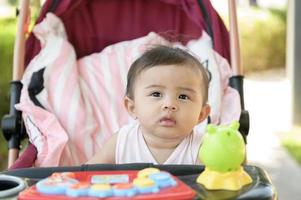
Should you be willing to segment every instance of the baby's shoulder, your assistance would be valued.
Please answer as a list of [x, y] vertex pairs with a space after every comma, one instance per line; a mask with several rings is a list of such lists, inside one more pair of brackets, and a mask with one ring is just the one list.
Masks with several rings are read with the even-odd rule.
[[139, 124], [136, 120], [134, 121], [132, 121], [127, 124], [123, 126], [119, 129], [118, 134], [127, 134], [134, 131], [137, 131], [140, 125]]

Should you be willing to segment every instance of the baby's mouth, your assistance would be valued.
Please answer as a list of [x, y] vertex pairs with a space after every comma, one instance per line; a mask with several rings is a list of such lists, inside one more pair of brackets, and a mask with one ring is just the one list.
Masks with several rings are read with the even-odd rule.
[[176, 120], [172, 118], [168, 117], [164, 117], [160, 119], [160, 123], [162, 126], [171, 127], [176, 125]]

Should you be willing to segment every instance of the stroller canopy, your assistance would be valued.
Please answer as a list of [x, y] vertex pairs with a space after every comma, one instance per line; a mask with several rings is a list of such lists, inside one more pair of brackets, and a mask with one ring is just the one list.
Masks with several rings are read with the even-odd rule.
[[[198, 38], [204, 29], [210, 35], [213, 41], [213, 47], [216, 51], [230, 62], [229, 39], [228, 33], [222, 21], [213, 8], [209, 0], [111, 0], [49, 0], [45, 2], [38, 19], [37, 23], [41, 22], [47, 12], [52, 12], [61, 18], [65, 26], [68, 38], [76, 50], [77, 57], [79, 58], [92, 53], [101, 51], [104, 47], [117, 42], [134, 39], [146, 35], [152, 31], [160, 34], [168, 39], [180, 41], [185, 44], [188, 40]], [[38, 40], [31, 34], [28, 39], [26, 45], [26, 65], [40, 51], [40, 45]]]

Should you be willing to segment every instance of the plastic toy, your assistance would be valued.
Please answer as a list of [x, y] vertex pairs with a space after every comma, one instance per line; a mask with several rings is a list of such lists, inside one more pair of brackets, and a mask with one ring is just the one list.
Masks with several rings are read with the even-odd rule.
[[106, 184], [123, 183], [127, 183], [129, 182], [129, 178], [128, 175], [124, 174], [122, 176], [122, 174], [120, 175], [96, 175], [92, 176], [91, 181], [91, 183], [96, 184], [104, 184], [108, 183]]
[[81, 182], [74, 184], [66, 189], [66, 195], [73, 197], [86, 196], [87, 196], [90, 189], [90, 183], [84, 182]]
[[73, 173], [68, 173], [70, 172], [66, 173], [54, 173], [49, 177], [48, 178], [38, 182], [36, 186], [38, 192], [40, 192], [44, 194], [56, 195], [65, 194], [68, 187], [69, 187], [78, 183], [78, 181], [73, 177], [75, 177]]
[[131, 197], [135, 196], [138, 192], [137, 188], [131, 183], [119, 183], [113, 186], [113, 190], [114, 196], [123, 197]]
[[113, 194], [113, 190], [110, 184], [96, 184], [92, 185], [88, 193], [88, 196], [97, 197], [103, 198], [112, 196]]
[[160, 170], [156, 168], [150, 167], [151, 168], [146, 168], [142, 170], [139, 171], [137, 175], [138, 178], [144, 178], [150, 176], [152, 174], [159, 173], [160, 171]]
[[212, 125], [208, 125], [206, 134], [202, 145], [199, 150], [199, 159], [203, 162], [205, 166], [205, 170], [200, 175], [197, 179], [197, 183], [204, 185], [206, 189], [212, 190], [216, 190], [220, 189], [225, 190], [240, 190], [243, 186], [248, 184], [252, 182], [251, 178], [244, 170], [241, 166], [245, 159], [245, 144], [243, 139], [241, 135], [238, 130], [239, 126], [239, 122], [232, 122], [229, 126], [223, 125], [218, 126]]
[[171, 177], [171, 175], [165, 172], [159, 172], [157, 173], [152, 174], [148, 177], [151, 179], [161, 188], [169, 187], [173, 186], [177, 185], [176, 184], [175, 180]]
[[154, 168], [146, 168], [139, 171], [135, 170], [127, 171], [95, 171], [56, 173], [45, 179], [40, 180], [37, 184], [25, 190], [20, 193], [18, 199], [23, 200], [50, 200], [54, 198], [63, 200], [74, 199], [93, 199], [97, 198], [116, 199], [152, 199], [156, 200], [167, 199], [193, 199], [197, 193], [181, 181], [167, 172]]

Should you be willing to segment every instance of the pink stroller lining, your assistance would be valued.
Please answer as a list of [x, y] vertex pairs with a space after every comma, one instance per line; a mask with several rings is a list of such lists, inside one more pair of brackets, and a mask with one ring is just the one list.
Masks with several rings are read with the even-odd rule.
[[[240, 102], [238, 93], [227, 85], [231, 72], [228, 62], [216, 52], [212, 48], [210, 37], [204, 31], [201, 38], [188, 42], [186, 47], [180, 44], [171, 43], [155, 33], [150, 33], [144, 37], [111, 45], [107, 47], [100, 52], [89, 55], [77, 60], [73, 46], [68, 42], [63, 24], [54, 14], [47, 14], [46, 18], [34, 28], [34, 32], [41, 42], [41, 51], [32, 60], [27, 67], [22, 81], [23, 87], [20, 103], [16, 105], [17, 109], [23, 112], [23, 117], [30, 141], [36, 147], [38, 152], [35, 166], [52, 166], [77, 165], [85, 163], [91, 156], [97, 152], [113, 133], [131, 120], [123, 107], [123, 102], [126, 80], [126, 74], [130, 65], [145, 49], [157, 44], [161, 44], [186, 48], [200, 58], [200, 59], [212, 74], [209, 91], [209, 103], [212, 107], [211, 119], [213, 123], [227, 123], [233, 120], [238, 120], [240, 115]], [[28, 94], [28, 88], [33, 73], [40, 70], [46, 66], [43, 76], [44, 80], [44, 88], [37, 96], [38, 101], [45, 109], [34, 105]]]

